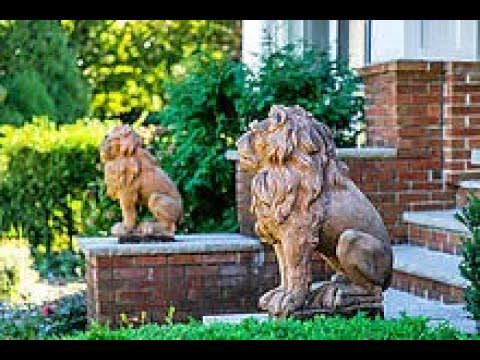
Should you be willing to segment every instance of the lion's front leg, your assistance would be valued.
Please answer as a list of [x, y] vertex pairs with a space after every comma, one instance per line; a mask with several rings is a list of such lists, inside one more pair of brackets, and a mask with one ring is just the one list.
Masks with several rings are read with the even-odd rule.
[[137, 205], [138, 196], [136, 192], [128, 192], [126, 191], [121, 193], [119, 197], [123, 220], [124, 225], [127, 232], [132, 232], [136, 225], [137, 213], [137, 209], [136, 205]]
[[279, 270], [280, 278], [280, 285], [270, 290], [263, 294], [259, 300], [259, 307], [264, 310], [268, 310], [270, 302], [275, 295], [279, 293], [283, 293], [287, 287], [287, 280], [285, 274], [286, 273], [285, 268], [285, 264], [283, 250], [281, 243], [276, 243], [272, 245], [274, 249], [276, 256]]
[[307, 236], [302, 236], [302, 234], [297, 232], [285, 237], [281, 243], [283, 255], [285, 284], [284, 289], [279, 290], [271, 297], [267, 306], [267, 310], [271, 315], [286, 317], [303, 306], [308, 295], [312, 277], [311, 270], [311, 257], [313, 250], [313, 245], [307, 240]]

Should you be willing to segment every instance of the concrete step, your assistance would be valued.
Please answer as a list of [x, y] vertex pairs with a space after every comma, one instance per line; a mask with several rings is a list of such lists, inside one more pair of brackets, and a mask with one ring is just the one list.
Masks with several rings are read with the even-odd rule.
[[424, 298], [438, 300], [443, 303], [462, 303], [464, 290], [468, 286], [468, 281], [462, 277], [459, 268], [461, 257], [456, 255], [448, 254], [423, 247], [406, 244], [402, 244], [393, 246], [394, 258], [394, 265], [393, 263], [394, 274], [392, 284], [393, 288], [408, 292]]
[[[459, 330], [464, 332], [473, 333], [476, 331], [475, 326], [475, 321], [470, 318], [470, 314], [465, 310], [463, 304], [452, 304], [448, 305], [436, 300], [431, 300], [419, 297], [409, 293], [390, 288], [384, 292], [384, 313], [385, 319], [395, 319], [400, 317], [404, 314], [411, 316], [425, 316], [429, 318], [429, 323], [434, 326], [441, 322], [446, 321]], [[273, 320], [267, 313], [224, 314], [203, 316], [203, 323], [207, 325], [215, 322], [237, 324], [248, 318], [251, 318], [261, 322], [269, 320]]]
[[446, 321], [459, 330], [468, 333], [476, 333], [476, 322], [470, 318], [470, 314], [466, 311], [463, 304], [445, 304], [437, 300], [428, 299], [414, 295], [410, 293], [391, 288], [384, 292], [384, 313], [385, 319], [393, 319], [401, 317], [402, 313], [411, 316], [425, 316], [430, 319], [429, 324], [436, 325], [441, 322]]
[[468, 200], [468, 193], [472, 193], [478, 197], [480, 197], [480, 180], [467, 180], [459, 182], [459, 186], [457, 190], [456, 197], [456, 205], [459, 207], [463, 207], [467, 204]]
[[446, 210], [420, 211], [404, 212], [402, 217], [404, 222], [408, 224], [408, 240], [411, 245], [423, 246], [430, 249], [456, 255], [461, 254], [461, 238], [469, 234], [468, 230], [462, 223], [455, 219], [454, 215], [459, 209], [450, 209]]

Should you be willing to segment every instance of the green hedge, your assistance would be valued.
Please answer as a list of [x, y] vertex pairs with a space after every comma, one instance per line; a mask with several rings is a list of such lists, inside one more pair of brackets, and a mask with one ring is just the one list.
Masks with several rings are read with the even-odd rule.
[[480, 339], [479, 335], [475, 337], [460, 332], [445, 323], [433, 327], [428, 325], [428, 319], [423, 317], [409, 317], [405, 316], [395, 320], [369, 319], [361, 314], [347, 320], [340, 317], [331, 317], [319, 316], [311, 320], [303, 321], [292, 319], [260, 322], [250, 319], [245, 320], [240, 324], [228, 324], [216, 323], [204, 325], [194, 320], [187, 324], [178, 324], [164, 325], [148, 324], [138, 328], [126, 327], [114, 330], [96, 324], [88, 331], [64, 337], [64, 339], [89, 340], [368, 340], [391, 340], [395, 339], [416, 340], [471, 339]]
[[71, 244], [72, 236], [82, 231], [81, 206], [87, 184], [95, 179], [99, 172], [97, 168], [98, 158], [98, 147], [105, 134], [114, 123], [103, 123], [97, 120], [80, 120], [73, 124], [57, 126], [42, 116], [19, 128], [8, 125], [0, 126], [0, 228], [4, 236], [27, 238], [34, 249], [48, 253], [66, 248], [72, 248]]

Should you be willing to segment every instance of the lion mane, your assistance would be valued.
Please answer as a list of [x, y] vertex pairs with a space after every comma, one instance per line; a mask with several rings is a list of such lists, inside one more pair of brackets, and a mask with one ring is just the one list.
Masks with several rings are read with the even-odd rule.
[[251, 123], [249, 132], [237, 143], [240, 156], [248, 166], [246, 170], [255, 172], [251, 186], [252, 199], [251, 210], [257, 219], [256, 232], [268, 242], [275, 243], [280, 240], [274, 238], [274, 229], [289, 221], [292, 213], [300, 214], [296, 221], [303, 224], [306, 229], [310, 229], [312, 243], [318, 241], [318, 233], [325, 218], [326, 205], [321, 201], [321, 196], [326, 188], [345, 186], [344, 179], [348, 172], [347, 166], [336, 158], [336, 149], [332, 133], [329, 128], [319, 122], [308, 112], [299, 106], [289, 107], [273, 105], [265, 121]]

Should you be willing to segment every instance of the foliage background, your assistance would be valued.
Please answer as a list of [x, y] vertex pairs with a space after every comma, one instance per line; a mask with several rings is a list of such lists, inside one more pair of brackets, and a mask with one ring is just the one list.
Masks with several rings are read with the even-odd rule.
[[[98, 162], [98, 144], [113, 123], [130, 122], [147, 140], [148, 147], [157, 157], [159, 163], [177, 184], [184, 200], [185, 214], [180, 232], [236, 231], [234, 165], [224, 158], [225, 151], [235, 147], [235, 141], [251, 120], [265, 118], [272, 104], [301, 105], [336, 131], [338, 146], [352, 145], [362, 116], [362, 99], [358, 92], [360, 81], [343, 62], [329, 61], [328, 56], [308, 47], [301, 55], [293, 44], [263, 57], [260, 72], [253, 74], [239, 62], [241, 20], [15, 20], [0, 20], [0, 40], [6, 47], [0, 49], [0, 103], [0, 123], [11, 123], [0, 128], [0, 218], [0, 230], [5, 235], [27, 237], [34, 249], [48, 260], [41, 268], [64, 263], [78, 265], [71, 253], [63, 254], [60, 262], [48, 255], [62, 250], [73, 250], [72, 238], [73, 234], [106, 235], [113, 222], [122, 220], [118, 204], [106, 197], [102, 169]], [[21, 117], [10, 122], [12, 112]], [[48, 118], [37, 118], [38, 114], [48, 114]], [[70, 91], [78, 95], [78, 99], [68, 95]], [[150, 215], [142, 210], [141, 219]], [[76, 120], [85, 114], [90, 115], [82, 120]]]
[[198, 52], [208, 53], [215, 58], [239, 58], [240, 52], [241, 20], [131, 20], [127, 21], [111, 20], [62, 20], [61, 24], [68, 32], [71, 46], [77, 50], [78, 64], [93, 90], [92, 107], [93, 116], [101, 118], [120, 117], [123, 122], [134, 122], [143, 112], [158, 111], [165, 105], [164, 84], [171, 75], [185, 73], [185, 68], [179, 63]]
[[90, 90], [77, 65], [75, 52], [68, 46], [68, 37], [58, 21], [52, 20], [27, 20], [7, 21], [3, 20], [0, 26], [0, 84], [3, 94], [0, 98], [0, 123], [6, 123], [20, 125], [31, 120], [33, 116], [45, 115], [57, 123], [71, 123], [88, 114], [90, 99]]

